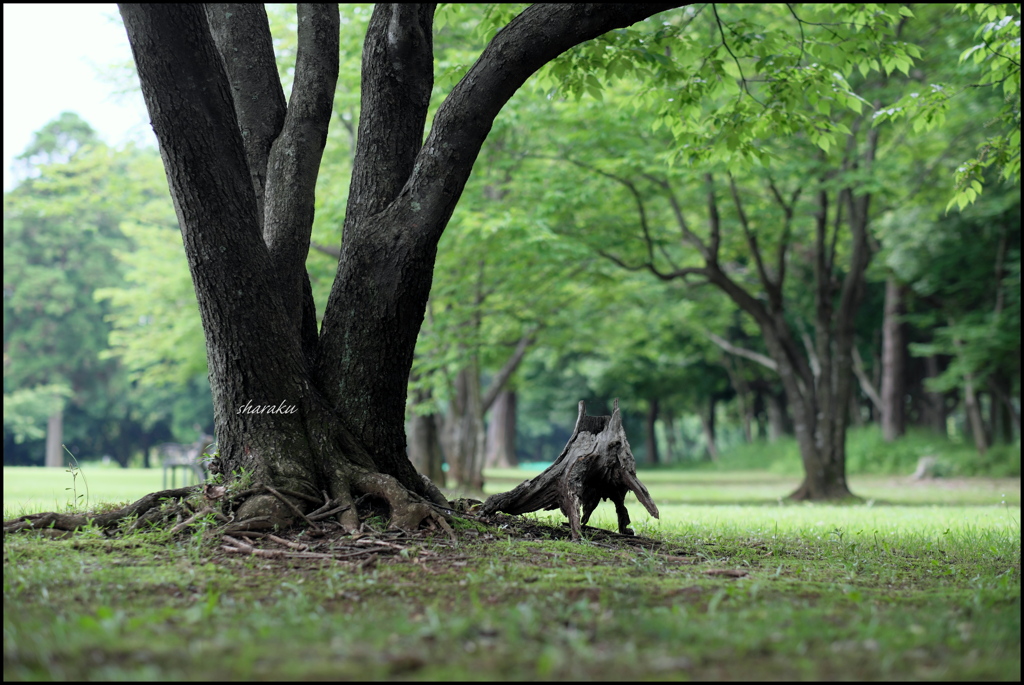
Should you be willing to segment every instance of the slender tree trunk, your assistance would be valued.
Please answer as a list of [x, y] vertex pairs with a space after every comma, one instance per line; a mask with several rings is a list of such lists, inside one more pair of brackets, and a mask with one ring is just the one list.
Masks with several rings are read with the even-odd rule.
[[903, 301], [906, 288], [898, 284], [894, 276], [889, 276], [886, 283], [886, 290], [883, 325], [881, 394], [882, 408], [882, 433], [884, 442], [891, 442], [905, 433], [905, 416], [906, 376], [905, 372], [906, 342], [905, 326], [901, 319], [905, 312]]
[[701, 412], [701, 417], [702, 427], [705, 439], [708, 459], [717, 463], [719, 455], [716, 443], [716, 433], [715, 420], [716, 400], [713, 394], [708, 400], [708, 408], [706, 413]]
[[764, 395], [766, 406], [766, 411], [768, 418], [768, 440], [772, 444], [782, 437], [792, 434], [791, 424], [787, 417], [786, 407], [784, 397], [774, 392], [768, 392]]
[[[437, 485], [444, 486], [446, 481], [443, 466], [444, 460], [438, 427], [438, 420], [439, 416], [435, 413], [413, 413], [409, 423], [409, 457], [417, 471], [427, 477]], [[429, 396], [429, 392], [421, 392], [415, 399], [417, 403], [425, 402]]]
[[664, 419], [666, 442], [666, 455], [665, 462], [669, 464], [673, 463], [678, 460], [679, 456], [676, 446], [676, 434], [674, 418], [674, 412], [670, 410], [665, 412]]
[[513, 468], [518, 466], [518, 460], [516, 452], [516, 392], [511, 390], [503, 390], [497, 395], [491, 410], [491, 419], [487, 429], [486, 465], [493, 467], [500, 467]]
[[972, 374], [968, 373], [964, 377], [964, 404], [974, 444], [979, 454], [983, 455], [988, 449], [988, 442], [979, 400]]
[[989, 386], [992, 392], [993, 406], [998, 404], [1001, 412], [1001, 423], [1002, 429], [1001, 436], [1004, 443], [1008, 444], [1013, 442], [1015, 433], [1020, 434], [1020, 415], [1011, 398], [1012, 386], [1011, 380], [1007, 375], [999, 378], [989, 377]]
[[457, 373], [451, 408], [446, 417], [446, 434], [443, 442], [446, 459], [449, 465], [449, 474], [454, 484], [473, 491], [481, 491], [483, 487], [482, 467], [484, 458], [485, 436], [482, 400], [480, 393], [478, 366], [475, 359]]
[[45, 448], [45, 466], [50, 467], [63, 467], [65, 464], [64, 452], [62, 447], [63, 441], [63, 410], [58, 410], [49, 416], [47, 426], [47, 434]]
[[730, 379], [731, 384], [736, 391], [736, 397], [741, 415], [745, 439], [747, 443], [753, 442], [753, 435], [752, 426], [754, 418], [754, 404], [750, 385], [743, 376], [742, 372], [727, 355], [722, 362]]
[[660, 463], [656, 434], [655, 429], [659, 411], [659, 401], [657, 397], [649, 399], [645, 425], [645, 435], [647, 450], [647, 460], [649, 464], [656, 465]]
[[[924, 423], [935, 432], [947, 436], [947, 417], [946, 398], [944, 394], [927, 390], [927, 382], [923, 382], [926, 411], [926, 416]], [[938, 377], [942, 371], [939, 356], [931, 355], [925, 359], [926, 379]]]

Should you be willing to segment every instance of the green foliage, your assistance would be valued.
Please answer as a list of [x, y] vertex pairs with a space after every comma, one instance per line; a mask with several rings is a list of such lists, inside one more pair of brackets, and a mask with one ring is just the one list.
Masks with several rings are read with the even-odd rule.
[[[10, 447], [26, 441], [26, 448], [8, 456], [23, 461], [37, 450], [29, 444], [42, 438], [46, 410], [64, 409], [64, 438], [77, 454], [95, 458], [107, 453], [124, 465], [147, 442], [170, 439], [168, 423], [186, 423], [185, 440], [194, 438], [194, 423], [206, 424], [209, 419], [197, 411], [210, 405], [199, 396], [188, 398], [185, 422], [176, 404], [181, 394], [155, 396], [140, 392], [108, 347], [112, 309], [106, 300], [96, 298], [96, 293], [124, 284], [125, 271], [119, 258], [133, 249], [133, 238], [121, 230], [125, 221], [154, 227], [174, 225], [174, 217], [160, 160], [154, 152], [134, 148], [112, 149], [102, 144], [79, 117], [66, 114], [42, 129], [24, 156], [32, 166], [30, 176], [5, 196], [4, 258], [5, 262], [4, 336], [5, 352], [5, 433], [11, 437]], [[66, 389], [59, 404], [45, 398], [47, 388]]]
[[974, 206], [955, 216], [932, 218], [917, 212], [907, 212], [901, 221], [890, 221], [886, 232], [887, 264], [902, 281], [909, 283], [921, 302], [907, 319], [923, 330], [931, 330], [931, 340], [910, 345], [915, 356], [948, 355], [953, 359], [941, 376], [929, 380], [929, 388], [938, 393], [960, 387], [965, 376], [971, 374], [980, 383], [994, 374], [1006, 374], [1019, 379], [1020, 331], [1020, 216], [1019, 191], [1011, 188], [1004, 194], [991, 193], [987, 202]]
[[652, 113], [656, 126], [670, 130], [675, 143], [665, 157], [680, 164], [724, 164], [734, 171], [746, 162], [767, 163], [771, 156], [763, 144], [773, 138], [805, 135], [827, 154], [838, 142], [837, 136], [849, 134], [848, 125], [835, 116], [843, 111], [859, 114], [868, 103], [850, 84], [851, 77], [906, 70], [921, 53], [917, 45], [897, 39], [896, 28], [911, 11], [896, 5], [761, 6], [737, 11], [710, 4], [659, 15], [630, 28], [616, 30], [573, 49], [543, 69], [537, 84], [578, 99], [585, 93], [601, 100], [612, 83], [641, 84], [632, 101], [637, 110]]
[[[968, 82], [951, 83], [933, 82], [922, 92], [912, 92], [876, 113], [875, 123], [907, 116], [911, 119], [915, 133], [943, 126], [955, 100], [958, 107], [973, 109], [974, 100], [963, 97], [967, 92], [988, 91], [987, 96], [1000, 104], [994, 114], [986, 112], [984, 127], [997, 129], [978, 144], [976, 156], [962, 162], [955, 170], [955, 192], [946, 206], [947, 212], [955, 203], [960, 210], [975, 202], [982, 190], [986, 171], [992, 168], [1003, 181], [1020, 181], [1020, 4], [957, 4], [957, 10], [975, 23], [972, 39], [978, 42], [959, 52], [961, 77], [967, 76]], [[974, 127], [978, 123], [972, 120], [968, 125]]]
[[13, 434], [15, 443], [21, 443], [27, 440], [38, 440], [45, 437], [47, 419], [56, 412], [62, 411], [68, 398], [74, 393], [67, 385], [51, 384], [18, 389], [10, 393], [5, 393], [3, 398], [4, 430]]
[[63, 112], [57, 118], [46, 124], [38, 131], [33, 134], [33, 139], [25, 150], [16, 158], [31, 175], [40, 167], [48, 165], [68, 162], [80, 150], [89, 145], [94, 145], [100, 142], [95, 130], [75, 112]]

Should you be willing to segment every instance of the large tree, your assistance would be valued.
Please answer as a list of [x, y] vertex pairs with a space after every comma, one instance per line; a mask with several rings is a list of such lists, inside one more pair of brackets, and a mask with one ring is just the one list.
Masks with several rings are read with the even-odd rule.
[[[277, 73], [267, 17], [261, 6], [124, 4], [120, 8], [169, 181], [203, 321], [220, 453], [216, 467], [225, 474], [244, 469], [258, 481], [298, 494], [290, 502], [301, 507], [324, 491], [344, 503], [369, 493], [388, 501], [394, 526], [413, 527], [434, 514], [427, 502], [446, 503], [438, 491], [416, 473], [406, 456], [404, 425], [406, 386], [430, 288], [437, 244], [460, 196], [484, 139], [502, 106], [535, 71], [573, 46], [666, 9], [671, 5], [541, 5], [529, 7], [501, 29], [438, 110], [425, 141], [424, 132], [433, 79], [432, 30], [434, 5], [386, 4], [375, 7], [363, 46], [360, 119], [338, 269], [319, 331], [305, 264], [313, 218], [314, 188], [331, 115], [339, 61], [339, 18], [336, 5], [299, 5], [298, 44], [293, 86], [287, 102]], [[267, 494], [249, 498], [238, 515], [281, 524], [293, 518], [293, 508]], [[346, 528], [359, 524], [353, 507], [340, 514]]]

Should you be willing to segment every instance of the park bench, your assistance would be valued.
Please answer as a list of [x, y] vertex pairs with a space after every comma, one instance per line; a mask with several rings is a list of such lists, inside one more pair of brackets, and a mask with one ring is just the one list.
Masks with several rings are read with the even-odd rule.
[[179, 470], [183, 471], [183, 486], [188, 485], [191, 476], [195, 483], [201, 483], [205, 481], [207, 476], [204, 463], [202, 458], [206, 448], [213, 444], [212, 436], [204, 435], [192, 444], [180, 443], [165, 443], [157, 446], [157, 452], [160, 458], [163, 472], [163, 489], [176, 488], [176, 475]]

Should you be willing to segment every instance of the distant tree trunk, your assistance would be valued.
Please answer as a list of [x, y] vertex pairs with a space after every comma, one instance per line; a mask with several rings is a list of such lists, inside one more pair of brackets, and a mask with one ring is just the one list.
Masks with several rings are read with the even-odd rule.
[[442, 440], [452, 482], [459, 486], [470, 490], [479, 491], [483, 488], [482, 465], [483, 465], [485, 437], [482, 400], [480, 393], [478, 364], [474, 358], [467, 366], [460, 370], [456, 377], [451, 407], [446, 418], [445, 433]]
[[409, 426], [409, 453], [410, 459], [418, 471], [439, 486], [445, 486], [445, 473], [443, 469], [443, 455], [439, 437], [436, 414], [412, 414]]
[[676, 435], [674, 421], [674, 412], [670, 410], [664, 413], [664, 419], [666, 439], [666, 455], [665, 462], [671, 464], [678, 460], [679, 456], [676, 447]]
[[781, 395], [774, 392], [766, 392], [764, 396], [766, 404], [766, 411], [768, 418], [768, 442], [773, 443], [787, 435], [791, 435], [792, 431], [791, 424], [787, 415], [784, 395]]
[[708, 400], [708, 408], [707, 413], [701, 413], [701, 419], [703, 431], [706, 443], [707, 455], [710, 461], [717, 461], [719, 456], [716, 444], [716, 434], [715, 419], [716, 399], [713, 393]]
[[45, 466], [50, 467], [61, 467], [65, 465], [65, 460], [62, 446], [63, 440], [63, 410], [58, 410], [49, 416], [48, 421], [45, 454]]
[[905, 312], [904, 302], [905, 286], [901, 286], [892, 275], [886, 281], [886, 289], [883, 324], [881, 392], [882, 433], [884, 442], [891, 442], [905, 433], [905, 413], [904, 409], [906, 393], [905, 362], [907, 344], [904, 325], [901, 319]]
[[947, 435], [947, 411], [945, 394], [929, 391], [927, 387], [927, 378], [938, 377], [942, 371], [939, 356], [931, 355], [925, 358], [926, 379], [922, 384], [924, 399], [922, 408], [923, 412], [922, 423], [929, 427], [935, 432], [943, 435]]
[[[442, 436], [442, 443], [450, 467], [449, 475], [453, 484], [479, 492], [483, 487], [483, 468], [486, 461], [486, 439], [484, 416], [492, 407], [523, 359], [535, 339], [536, 329], [531, 329], [521, 336], [512, 353], [492, 379], [486, 391], [481, 389], [479, 364], [477, 354], [467, 352], [468, 364], [456, 375], [455, 386], [452, 390], [453, 401], [445, 418], [445, 429]], [[475, 326], [480, 326], [477, 319]]]
[[659, 408], [659, 401], [656, 396], [648, 401], [648, 410], [646, 415], [645, 432], [645, 437], [647, 445], [647, 460], [649, 464], [656, 465], [660, 463], [656, 434], [656, 422], [658, 418]]
[[[989, 446], [973, 373], [964, 373], [963, 381], [964, 385], [964, 406], [975, 447], [980, 455], [984, 455]], [[953, 344], [958, 351], [962, 350], [963, 344], [961, 340], [956, 339]]]
[[745, 439], [747, 443], [753, 442], [753, 433], [752, 428], [755, 403], [752, 399], [752, 392], [749, 384], [731, 357], [725, 356], [723, 360], [723, 365], [730, 379], [730, 383], [736, 391], [736, 397], [741, 415]]
[[867, 424], [862, 413], [862, 408], [861, 404], [856, 397], [851, 397], [849, 409], [850, 419], [850, 424], [859, 428]]
[[487, 429], [486, 465], [493, 467], [518, 467], [518, 461], [516, 451], [516, 395], [514, 390], [503, 390], [497, 395], [491, 410], [491, 420]]
[[1007, 376], [999, 377], [989, 376], [989, 384], [993, 398], [993, 408], [998, 404], [1001, 412], [1001, 438], [1004, 443], [1013, 443], [1015, 433], [1020, 434], [1020, 416], [1011, 399], [1012, 385], [1011, 379]]

